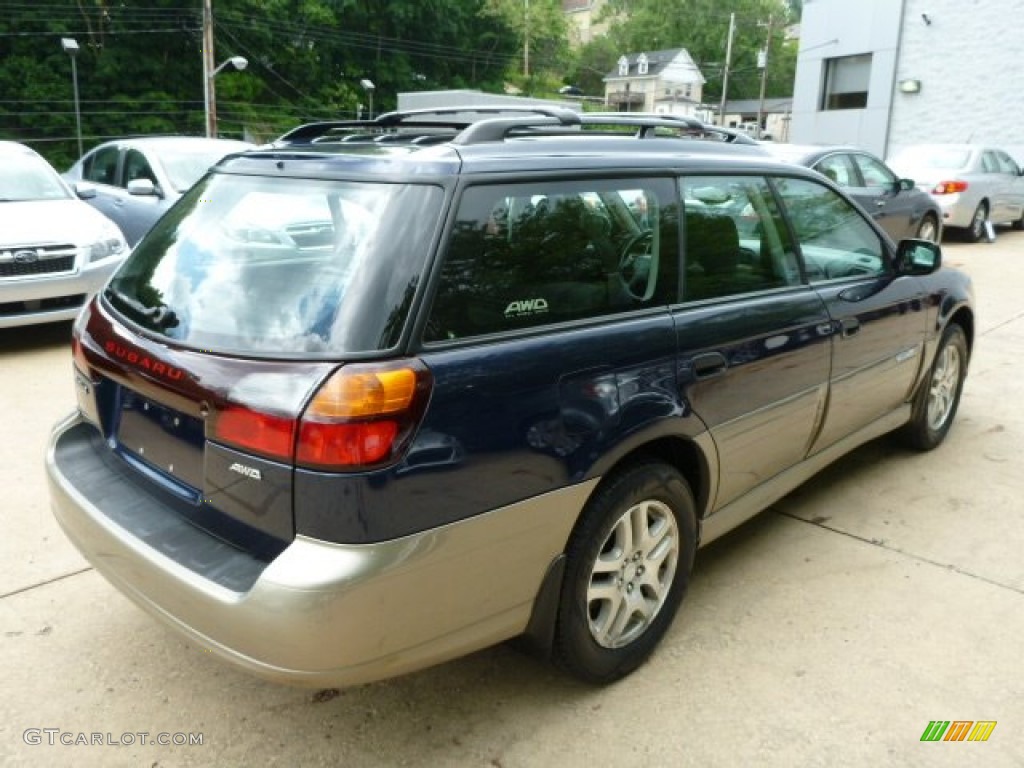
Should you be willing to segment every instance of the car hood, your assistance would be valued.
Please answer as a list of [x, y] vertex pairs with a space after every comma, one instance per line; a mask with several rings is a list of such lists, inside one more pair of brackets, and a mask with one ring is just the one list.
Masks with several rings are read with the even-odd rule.
[[0, 247], [42, 244], [46, 243], [84, 245], [105, 238], [120, 236], [120, 232], [111, 221], [88, 205], [76, 199], [58, 200], [5, 202], [0, 204]]

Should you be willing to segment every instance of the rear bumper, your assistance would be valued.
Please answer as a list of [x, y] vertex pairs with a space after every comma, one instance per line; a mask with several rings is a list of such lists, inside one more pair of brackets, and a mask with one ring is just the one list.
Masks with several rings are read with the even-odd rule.
[[0, 328], [70, 320], [75, 319], [84, 303], [94, 294], [102, 288], [123, 259], [116, 257], [110, 257], [71, 272], [49, 275], [0, 279]]
[[392, 541], [360, 545], [333, 544], [300, 536], [267, 563], [223, 544], [188, 523], [154, 493], [146, 493], [120, 472], [95, 429], [75, 415], [60, 423], [52, 433], [46, 463], [54, 513], [66, 534], [98, 571], [134, 601], [197, 644], [258, 675], [275, 681], [320, 686], [357, 684], [413, 671], [518, 635], [526, 628], [535, 598], [548, 565], [563, 549], [576, 516], [597, 480], [452, 524]]
[[944, 195], [932, 195], [932, 199], [938, 204], [941, 211], [944, 226], [959, 228], [966, 228], [970, 226], [977, 205], [958, 192]]

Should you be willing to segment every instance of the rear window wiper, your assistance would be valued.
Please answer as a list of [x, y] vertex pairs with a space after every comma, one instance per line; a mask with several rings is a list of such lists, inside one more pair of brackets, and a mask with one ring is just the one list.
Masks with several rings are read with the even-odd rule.
[[177, 315], [172, 309], [165, 305], [150, 307], [144, 305], [136, 299], [108, 286], [103, 294], [113, 303], [132, 314], [143, 319], [150, 327], [160, 330], [176, 327], [179, 323]]

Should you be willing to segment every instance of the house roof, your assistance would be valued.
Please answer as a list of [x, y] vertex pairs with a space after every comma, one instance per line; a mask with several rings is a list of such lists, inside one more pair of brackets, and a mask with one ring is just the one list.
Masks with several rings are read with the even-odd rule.
[[[699, 69], [685, 48], [677, 48], [655, 51], [646, 51], [624, 54], [629, 64], [628, 75], [619, 75], [618, 63], [603, 79], [607, 82], [620, 79], [642, 77], [657, 77], [672, 74], [674, 69], [679, 68], [678, 74], [689, 73], [695, 74], [697, 78], [691, 77], [679, 77], [680, 80], [686, 80], [704, 82], [704, 78]], [[647, 74], [640, 74], [638, 70], [638, 62], [641, 56], [645, 56], [647, 60]]]

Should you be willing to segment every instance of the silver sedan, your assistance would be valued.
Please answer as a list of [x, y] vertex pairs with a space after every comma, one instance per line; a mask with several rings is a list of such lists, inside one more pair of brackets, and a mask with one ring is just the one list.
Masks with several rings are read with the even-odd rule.
[[226, 155], [247, 150], [255, 146], [247, 142], [196, 137], [145, 137], [107, 142], [88, 152], [71, 167], [64, 177], [74, 185], [79, 196], [119, 225], [129, 244], [134, 246], [164, 212], [214, 164]]
[[928, 192], [941, 208], [945, 226], [963, 229], [969, 241], [977, 242], [986, 235], [985, 224], [1009, 225], [1016, 229], [1024, 229], [1024, 172], [1007, 152], [996, 148], [964, 144], [924, 144], [906, 148], [889, 159], [889, 164], [900, 173], [915, 179], [918, 187]]

